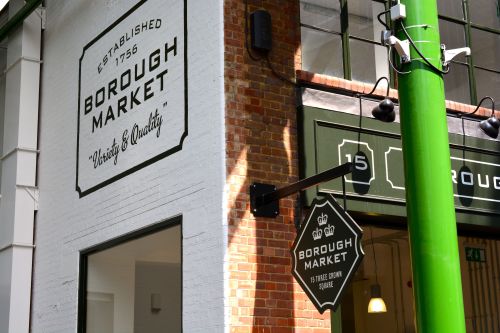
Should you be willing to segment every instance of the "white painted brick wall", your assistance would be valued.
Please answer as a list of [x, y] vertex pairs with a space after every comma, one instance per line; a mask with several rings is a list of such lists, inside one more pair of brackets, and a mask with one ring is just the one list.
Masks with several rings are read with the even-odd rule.
[[224, 154], [223, 51], [222, 1], [188, 0], [188, 49], [189, 133], [182, 150], [82, 198], [75, 192], [78, 86], [78, 60], [85, 45], [130, 8], [137, 1], [101, 0], [47, 0], [47, 23], [44, 35], [44, 59], [41, 91], [39, 184], [40, 190], [40, 206], [36, 222], [36, 242], [33, 293], [32, 332], [76, 332], [79, 258], [79, 251], [121, 235], [179, 214], [183, 214], [183, 320], [184, 332], [223, 332], [225, 323], [223, 258], [226, 244], [225, 217], [223, 209], [223, 189], [225, 178]]

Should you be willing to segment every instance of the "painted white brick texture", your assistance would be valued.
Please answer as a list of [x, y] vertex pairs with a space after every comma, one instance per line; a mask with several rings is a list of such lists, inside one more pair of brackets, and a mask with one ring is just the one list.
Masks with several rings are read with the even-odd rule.
[[224, 303], [224, 258], [226, 238], [223, 196], [225, 177], [224, 152], [223, 56], [222, 1], [187, 1], [188, 43], [188, 121], [189, 133], [181, 150], [80, 199], [75, 187], [79, 58], [85, 45], [136, 3], [135, 1], [101, 0], [88, 1], [80, 0], [65, 1], [47, 0], [47, 23], [44, 35], [40, 125], [40, 154], [38, 180], [40, 191], [40, 206], [36, 221], [34, 281], [33, 285], [32, 332], [76, 332], [79, 265], [79, 251], [124, 234], [161, 221], [179, 214], [183, 214], [183, 332], [223, 332], [225, 324]]

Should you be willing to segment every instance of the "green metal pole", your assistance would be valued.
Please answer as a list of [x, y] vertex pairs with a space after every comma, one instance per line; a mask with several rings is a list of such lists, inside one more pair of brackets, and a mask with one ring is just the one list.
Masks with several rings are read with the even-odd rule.
[[[451, 167], [445, 104], [443, 75], [430, 68], [411, 47], [411, 63], [402, 68], [410, 74], [398, 74], [401, 126], [405, 173], [408, 225], [410, 241], [417, 333], [465, 333], [465, 324], [455, 212], [451, 176]], [[401, 0], [406, 6], [406, 18], [402, 23], [423, 55], [436, 67], [441, 69], [441, 57], [436, 0]], [[398, 22], [396, 29], [400, 40], [406, 39]]]

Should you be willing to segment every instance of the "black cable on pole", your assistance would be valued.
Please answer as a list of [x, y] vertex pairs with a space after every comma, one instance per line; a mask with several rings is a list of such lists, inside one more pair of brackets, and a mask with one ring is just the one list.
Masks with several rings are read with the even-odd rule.
[[431, 63], [420, 51], [408, 33], [402, 22], [401, 23], [401, 27], [403, 32], [414, 49], [426, 64], [430, 67], [437, 72], [441, 74], [446, 74], [449, 72], [449, 68], [445, 71], [438, 68]]
[[392, 51], [393, 47], [392, 46], [388, 46], [389, 50], [388, 57], [388, 61], [390, 65], [398, 74], [403, 75], [411, 73], [411, 71], [402, 71], [396, 67], [393, 63], [391, 59], [392, 57]]
[[382, 21], [381, 16], [386, 14], [386, 13], [390, 12], [390, 8], [389, 10], [384, 11], [378, 14], [377, 17], [378, 21], [387, 29], [385, 30], [390, 30], [390, 29], [386, 22]]

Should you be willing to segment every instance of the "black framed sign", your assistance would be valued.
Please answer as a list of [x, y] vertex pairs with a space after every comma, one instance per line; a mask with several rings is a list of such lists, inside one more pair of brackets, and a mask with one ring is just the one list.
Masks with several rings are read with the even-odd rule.
[[182, 144], [188, 133], [187, 114], [188, 103], [187, 88], [187, 24], [185, 0], [142, 0], [85, 46], [79, 62], [78, 120], [76, 188], [81, 198], [88, 194], [182, 149]]
[[327, 195], [323, 198], [314, 198], [310, 212], [303, 222], [291, 249], [292, 259], [292, 274], [321, 314], [327, 309], [335, 311], [341, 300], [342, 294], [354, 276], [364, 256], [364, 253], [361, 246], [362, 230], [335, 200], [332, 195]]

